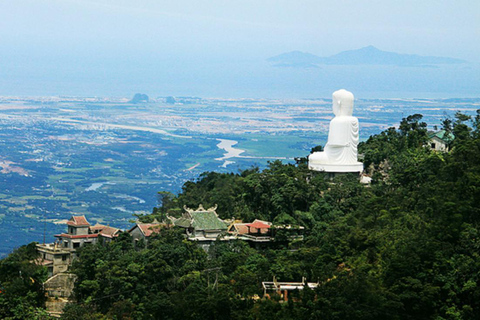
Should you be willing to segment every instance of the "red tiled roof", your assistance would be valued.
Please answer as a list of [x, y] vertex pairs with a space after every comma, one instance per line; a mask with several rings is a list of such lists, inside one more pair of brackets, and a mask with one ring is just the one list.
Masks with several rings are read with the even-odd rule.
[[128, 232], [131, 233], [137, 226], [145, 236], [146, 237], [148, 237], [152, 235], [152, 233], [158, 233], [160, 229], [162, 226], [162, 224], [158, 223], [137, 223], [136, 225], [131, 228]]
[[251, 223], [246, 224], [246, 226], [251, 227], [258, 229], [267, 229], [271, 227], [270, 225], [260, 221], [257, 220]]
[[99, 231], [99, 232], [105, 228], [106, 227], [108, 226], [102, 225], [97, 223], [96, 225], [92, 226], [90, 226], [90, 230], [93, 231]]
[[114, 237], [120, 230], [120, 229], [112, 227], [99, 224], [94, 225], [96, 226], [91, 226], [90, 229], [91, 232], [95, 234], [96, 233], [103, 236], [110, 237]]
[[247, 234], [248, 232], [248, 228], [246, 223], [235, 223], [234, 226], [238, 234]]
[[85, 216], [72, 216], [68, 222], [67, 221], [67, 225], [72, 226], [90, 226], [90, 225], [86, 219]]
[[53, 236], [58, 237], [74, 239], [89, 238], [97, 238], [98, 236], [98, 234], [94, 234], [78, 235], [73, 235], [62, 233], [63, 234], [55, 235]]
[[154, 233], [158, 233], [161, 227], [161, 225], [159, 224], [137, 224], [140, 229], [144, 234], [147, 237], [151, 236]]

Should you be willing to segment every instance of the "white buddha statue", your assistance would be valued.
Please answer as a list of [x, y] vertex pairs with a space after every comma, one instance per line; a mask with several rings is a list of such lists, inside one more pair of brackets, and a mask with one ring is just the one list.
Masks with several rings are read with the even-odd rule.
[[359, 139], [359, 126], [358, 119], [352, 116], [353, 112], [354, 98], [353, 94], [343, 89], [333, 92], [333, 112], [335, 116], [330, 122], [328, 140], [323, 152], [314, 152], [308, 158], [308, 163], [309, 169], [317, 171], [334, 172], [359, 172], [363, 171], [363, 163], [357, 161], [357, 147]]

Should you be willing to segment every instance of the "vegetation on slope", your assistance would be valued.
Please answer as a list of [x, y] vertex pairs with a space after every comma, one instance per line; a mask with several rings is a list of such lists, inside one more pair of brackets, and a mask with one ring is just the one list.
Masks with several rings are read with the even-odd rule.
[[[180, 230], [165, 229], [142, 250], [134, 249], [128, 234], [123, 234], [117, 241], [105, 246], [98, 245], [83, 248], [72, 269], [79, 277], [75, 290], [76, 303], [69, 305], [64, 315], [65, 319], [374, 319], [475, 319], [480, 313], [480, 211], [480, 112], [474, 119], [459, 113], [454, 120], [444, 120], [443, 128], [456, 136], [450, 153], [438, 153], [424, 147], [427, 140], [425, 123], [421, 122], [421, 115], [413, 115], [402, 120], [398, 130], [392, 128], [372, 137], [358, 147], [374, 179], [369, 186], [361, 185], [353, 174], [340, 176], [331, 181], [325, 179], [323, 174], [309, 171], [303, 158], [296, 165], [273, 162], [263, 171], [254, 168], [235, 174], [204, 173], [198, 180], [186, 183], [178, 196], [162, 193], [162, 206], [141, 219], [148, 221], [179, 213], [184, 205], [195, 208], [201, 202], [205, 207], [218, 204], [217, 211], [222, 218], [235, 218], [250, 221], [257, 218], [283, 223], [301, 224], [307, 231], [304, 242], [291, 243], [284, 237], [266, 249], [255, 249], [243, 242], [216, 242], [208, 255], [194, 244], [184, 239]], [[281, 304], [274, 295], [270, 300], [254, 300], [255, 295], [262, 295], [261, 282], [271, 280], [274, 276], [281, 281], [300, 281], [303, 277], [320, 284], [317, 289], [294, 292], [293, 299]]]
[[0, 261], [0, 319], [41, 319], [47, 314], [43, 308], [45, 300], [45, 296], [42, 283], [47, 279], [47, 269], [37, 265], [33, 262], [37, 257], [35, 242], [21, 247]]

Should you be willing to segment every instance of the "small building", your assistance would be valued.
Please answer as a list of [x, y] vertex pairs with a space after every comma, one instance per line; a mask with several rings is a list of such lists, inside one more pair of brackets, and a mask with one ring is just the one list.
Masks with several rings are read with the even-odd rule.
[[73, 216], [67, 221], [68, 233], [63, 233], [55, 236], [63, 248], [74, 249], [82, 247], [83, 245], [96, 243], [100, 237], [103, 241], [109, 242], [120, 233], [120, 229], [115, 228], [98, 224], [94, 226], [91, 226], [84, 216]]
[[72, 249], [76, 249], [82, 246], [87, 243], [88, 244], [95, 242], [97, 237], [98, 239], [98, 234], [90, 234], [90, 223], [86, 220], [85, 216], [72, 216], [67, 223], [68, 229], [67, 233], [63, 233], [55, 236], [63, 248]]
[[48, 272], [48, 276], [51, 277], [57, 274], [61, 273], [66, 272], [71, 264], [73, 258], [72, 254], [74, 250], [73, 249], [63, 248], [56, 243], [51, 244], [37, 244], [36, 246], [39, 256], [35, 261], [38, 265], [42, 265], [46, 267]]
[[102, 241], [104, 242], [102, 243], [109, 243], [119, 235], [121, 231], [120, 229], [108, 226], [102, 225], [97, 223], [96, 225], [90, 227], [90, 233], [93, 234], [98, 234], [98, 239]]
[[141, 240], [142, 240], [146, 243], [148, 243], [148, 239], [154, 234], [159, 233], [160, 229], [166, 225], [162, 224], [155, 220], [153, 223], [136, 223], [128, 232], [132, 237], [134, 244], [136, 244]]
[[58, 240], [54, 243], [46, 244], [37, 244], [37, 251], [40, 255], [35, 263], [46, 266], [50, 277], [60, 273], [66, 272], [74, 259], [76, 250], [84, 245], [96, 243], [98, 241], [109, 242], [116, 238], [121, 231], [120, 229], [98, 224], [91, 226], [84, 216], [72, 216], [67, 222], [67, 233], [63, 233], [55, 236]]
[[444, 130], [439, 130], [441, 131], [433, 132], [429, 132], [428, 135], [428, 144], [431, 149], [436, 151], [447, 152], [450, 150], [450, 145], [454, 138], [454, 135]]
[[303, 240], [303, 233], [305, 228], [301, 226], [283, 225], [274, 225], [270, 222], [257, 219], [250, 223], [244, 223], [238, 220], [231, 224], [228, 229], [228, 233], [233, 237], [237, 239], [258, 243], [265, 242], [270, 242], [274, 240], [279, 231], [289, 240]]
[[262, 286], [264, 291], [264, 298], [270, 298], [271, 294], [278, 294], [283, 301], [288, 301], [289, 292], [296, 290], [302, 290], [306, 287], [313, 289], [317, 288], [320, 284], [318, 282], [314, 283], [306, 281], [306, 278], [302, 278], [302, 282], [280, 282], [276, 280], [276, 277], [273, 277], [273, 281], [269, 282], [262, 282]]
[[252, 223], [235, 222], [230, 225], [228, 229], [229, 234], [233, 235], [238, 239], [249, 241], [258, 242], [267, 242], [273, 240], [272, 233], [272, 224], [271, 222], [255, 219]]

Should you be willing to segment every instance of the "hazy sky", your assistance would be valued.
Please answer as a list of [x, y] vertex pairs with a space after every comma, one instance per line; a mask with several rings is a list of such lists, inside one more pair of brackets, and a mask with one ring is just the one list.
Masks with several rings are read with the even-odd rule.
[[197, 61], [214, 60], [218, 62], [235, 60], [264, 59], [287, 51], [300, 50], [323, 56], [371, 45], [386, 51], [452, 57], [480, 63], [480, 1], [464, 0], [405, 0], [357, 1], [281, 0], [213, 0], [205, 1], [177, 0], [173, 1], [139, 0], [0, 0], [0, 72], [12, 76], [13, 81], [22, 82], [15, 74], [32, 72], [33, 77], [41, 77], [42, 72], [52, 73], [52, 65], [61, 68], [63, 73], [75, 72], [78, 79], [90, 76], [89, 72], [82, 73], [82, 65], [97, 66], [106, 72], [124, 63], [145, 68], [159, 60], [190, 63]]
[[3, 50], [16, 51], [23, 54], [54, 53], [59, 49], [78, 54], [92, 54], [96, 49], [117, 54], [141, 51], [181, 54], [261, 54], [270, 55], [291, 50], [300, 50], [322, 55], [327, 55], [372, 44], [384, 50], [427, 55], [445, 55], [469, 60], [478, 59], [480, 51], [480, 1], [464, 0], [449, 1], [431, 0], [332, 1], [306, 0], [211, 0], [207, 1], [191, 0], [160, 1], [156, 0], [17, 0], [13, 1], [1, 0], [0, 5], [0, 42]]

